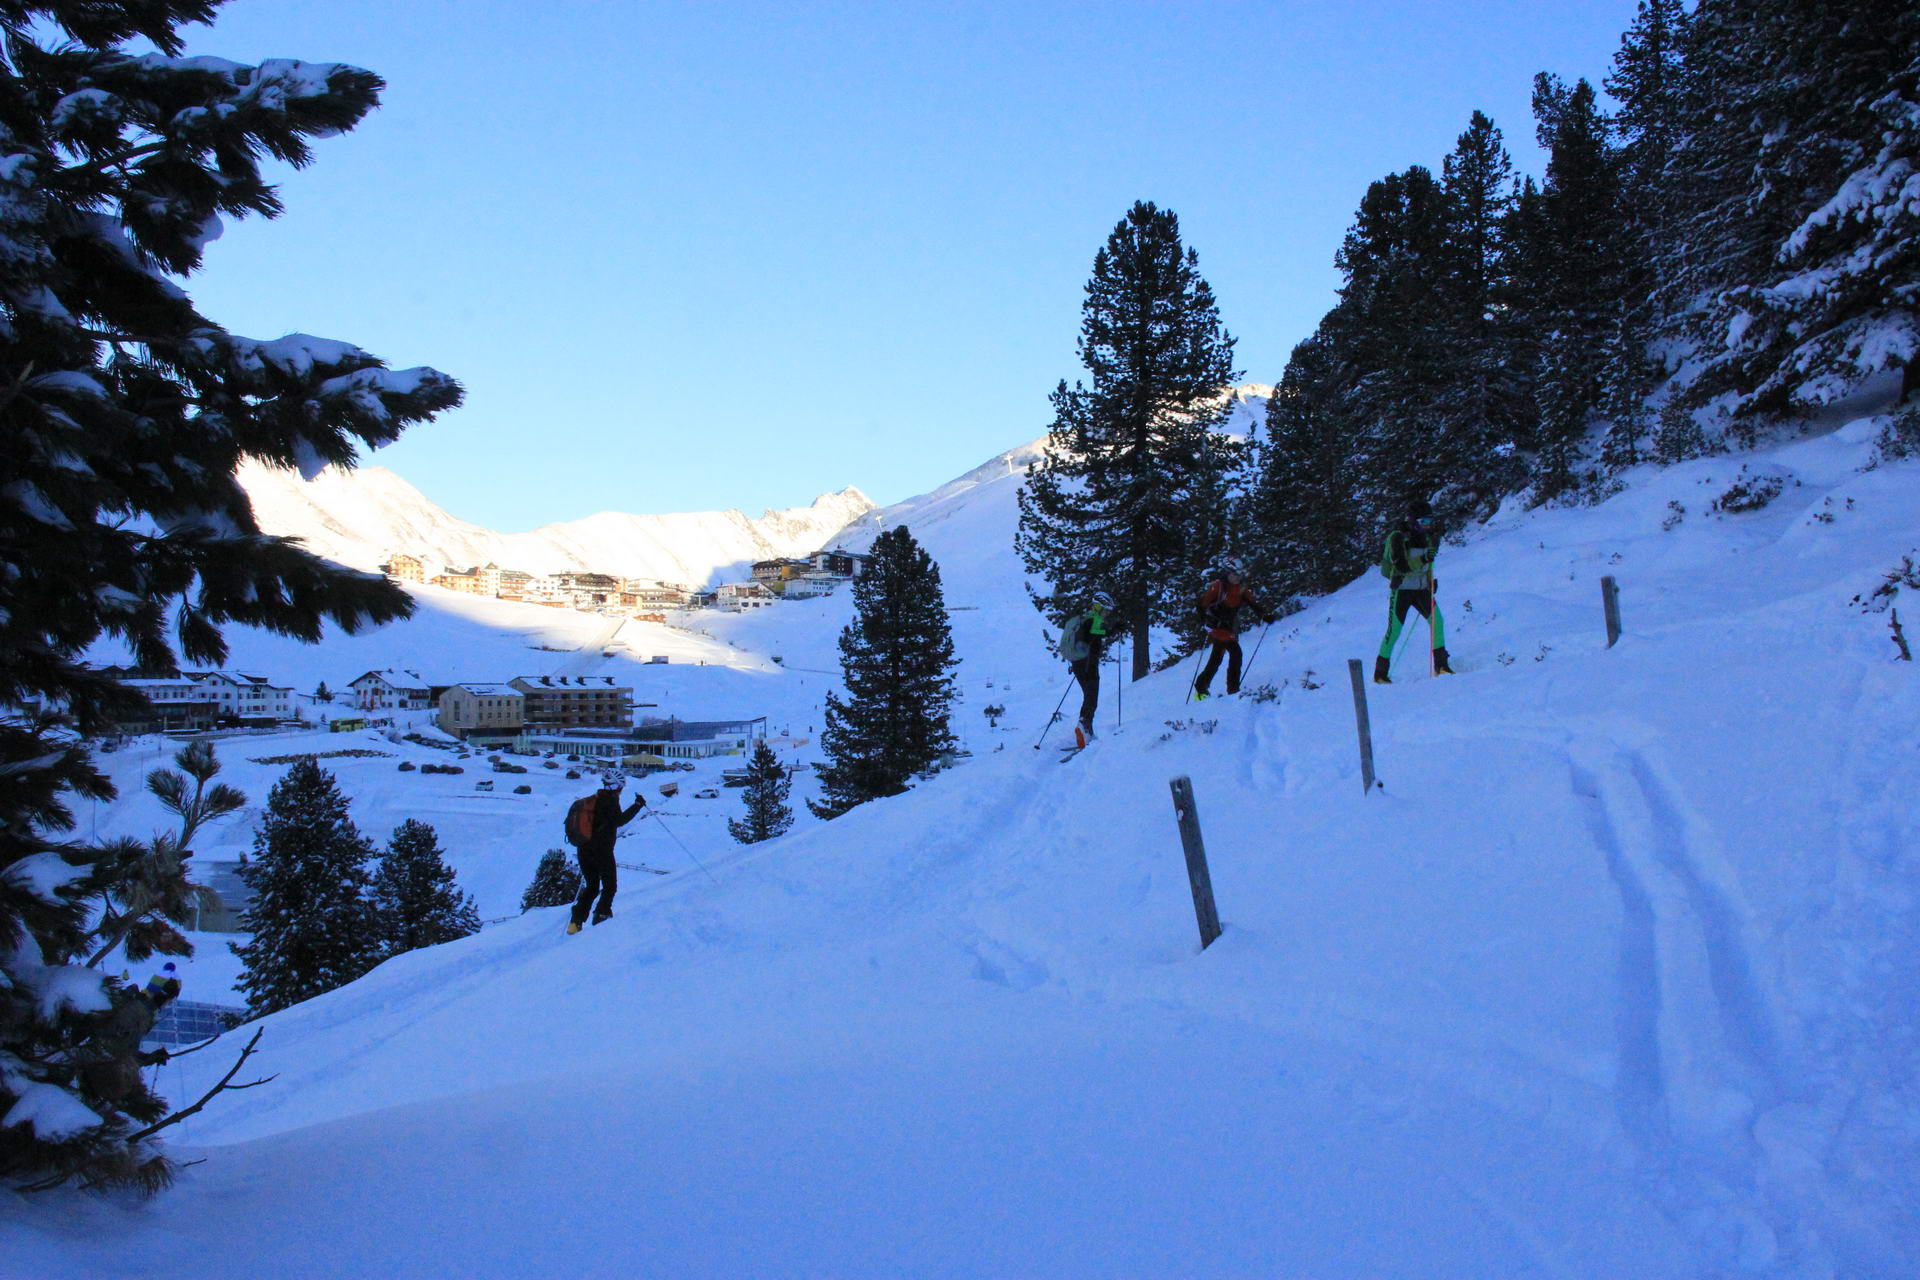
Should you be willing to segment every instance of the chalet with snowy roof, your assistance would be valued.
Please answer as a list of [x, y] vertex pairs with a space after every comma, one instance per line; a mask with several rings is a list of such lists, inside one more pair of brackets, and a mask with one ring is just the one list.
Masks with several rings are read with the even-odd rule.
[[483, 595], [482, 581], [478, 570], [471, 568], [460, 570], [450, 568], [430, 579], [431, 585], [468, 594]]
[[349, 684], [353, 697], [353, 705], [363, 710], [419, 710], [432, 708], [437, 689], [416, 672], [402, 668], [366, 672]]
[[448, 687], [438, 695], [436, 723], [442, 730], [464, 739], [510, 740], [519, 734], [526, 722], [526, 695], [508, 683], [463, 682]]
[[587, 727], [604, 728], [623, 728], [631, 724], [633, 689], [605, 676], [521, 676], [507, 683], [524, 698], [524, 721], [527, 725], [563, 728]]

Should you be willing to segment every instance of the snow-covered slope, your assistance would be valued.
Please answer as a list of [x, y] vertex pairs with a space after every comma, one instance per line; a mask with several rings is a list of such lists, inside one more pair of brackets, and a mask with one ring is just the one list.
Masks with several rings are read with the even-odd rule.
[[[1362, 795], [1345, 664], [1378, 644], [1383, 585], [1369, 577], [1262, 636], [1248, 679], [1274, 696], [1186, 703], [1184, 669], [1127, 687], [1122, 728], [1110, 685], [1101, 741], [1067, 764], [1030, 749], [1059, 691], [1030, 607], [987, 575], [1010, 537], [1015, 457], [915, 509], [913, 526], [946, 568], [971, 699], [994, 663], [1014, 671], [1003, 730], [972, 729], [976, 758], [905, 794], [748, 850], [728, 847], [715, 819], [640, 823], [631, 847], [649, 862], [685, 843], [672, 875], [629, 877], [612, 922], [568, 939], [559, 910], [529, 913], [466, 941], [397, 958], [358, 983], [266, 1020], [259, 1066], [275, 1083], [221, 1100], [180, 1128], [186, 1155], [205, 1157], [167, 1197], [139, 1208], [77, 1196], [2, 1206], [10, 1256], [33, 1276], [978, 1276], [1906, 1276], [1920, 1247], [1920, 1094], [1912, 1067], [1920, 857], [1920, 673], [1894, 658], [1885, 619], [1849, 604], [1919, 549], [1920, 463], [1863, 466], [1872, 422], [1747, 459], [1712, 458], [1647, 475], [1598, 508], [1507, 513], [1439, 561], [1458, 678], [1431, 680], [1416, 652], [1369, 699], [1383, 789]], [[1167, 780], [1192, 778], [1226, 933], [1200, 953]], [[463, 874], [486, 858], [532, 868], [534, 832], [491, 815], [455, 826]], [[1780, 497], [1746, 515], [1711, 511], [1743, 467], [1780, 478]], [[165, 1068], [175, 1096], [193, 1098], [227, 1066], [219, 1047]], [[1619, 578], [1627, 636], [1605, 649], [1597, 579]], [[836, 599], [794, 606], [829, 636]], [[731, 625], [771, 627], [787, 605]]]
[[818, 549], [840, 527], [873, 507], [856, 488], [819, 496], [812, 505], [747, 517], [739, 511], [654, 515], [603, 513], [518, 534], [501, 534], [453, 517], [385, 467], [327, 468], [309, 482], [294, 471], [249, 464], [239, 474], [261, 528], [270, 533], [299, 538], [320, 555], [360, 569], [375, 569], [396, 551], [420, 556], [434, 573], [443, 565], [462, 567], [492, 563], [529, 572], [593, 571], [701, 585], [754, 560], [803, 554]]

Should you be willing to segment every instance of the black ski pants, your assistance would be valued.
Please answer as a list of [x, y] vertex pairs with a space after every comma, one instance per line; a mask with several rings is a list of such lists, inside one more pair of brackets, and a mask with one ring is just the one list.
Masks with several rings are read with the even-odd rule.
[[1242, 671], [1243, 653], [1239, 638], [1235, 637], [1227, 641], [1213, 640], [1210, 655], [1196, 682], [1196, 692], [1206, 694], [1223, 658], [1227, 659], [1227, 683], [1226, 692], [1231, 695], [1239, 692]]
[[1079, 719], [1082, 725], [1091, 727], [1097, 708], [1099, 696], [1100, 666], [1098, 653], [1070, 662], [1070, 668], [1081, 689], [1083, 697], [1080, 710]]
[[582, 876], [582, 887], [572, 909], [572, 922], [582, 925], [588, 920], [590, 908], [597, 917], [611, 916], [611, 908], [617, 889], [617, 871], [612, 848], [599, 849], [588, 846], [577, 848], [577, 856]]

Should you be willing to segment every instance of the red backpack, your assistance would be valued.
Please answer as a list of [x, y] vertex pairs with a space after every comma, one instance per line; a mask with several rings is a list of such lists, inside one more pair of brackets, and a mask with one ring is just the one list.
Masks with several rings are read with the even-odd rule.
[[577, 848], [590, 842], [593, 836], [595, 825], [597, 794], [580, 797], [570, 805], [565, 818], [565, 832], [567, 840]]

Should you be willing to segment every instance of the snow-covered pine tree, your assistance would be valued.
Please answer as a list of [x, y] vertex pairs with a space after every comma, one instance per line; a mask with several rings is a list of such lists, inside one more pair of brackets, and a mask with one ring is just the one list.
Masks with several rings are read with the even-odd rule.
[[1360, 527], [1376, 527], [1399, 510], [1408, 493], [1430, 494], [1445, 483], [1451, 471], [1438, 446], [1439, 407], [1455, 395], [1448, 342], [1449, 268], [1447, 203], [1443, 189], [1427, 168], [1416, 165], [1370, 184], [1335, 259], [1345, 279], [1338, 303], [1322, 323], [1339, 373], [1338, 411], [1348, 424], [1359, 466], [1355, 518]]
[[788, 803], [791, 780], [771, 749], [764, 740], [758, 742], [749, 760], [744, 798], [746, 812], [743, 820], [728, 819], [728, 829], [733, 838], [743, 844], [760, 842], [782, 835], [791, 827], [794, 815]]
[[472, 897], [459, 889], [452, 869], [445, 864], [434, 827], [413, 818], [397, 826], [372, 881], [372, 900], [387, 955], [393, 955], [466, 937], [481, 930], [481, 922]]
[[1678, 237], [1701, 262], [1693, 274], [1692, 329], [1704, 367], [1689, 389], [1693, 403], [1732, 392], [1734, 435], [1751, 443], [1757, 415], [1805, 412], [1844, 397], [1878, 373], [1902, 372], [1909, 394], [1920, 386], [1912, 371], [1920, 352], [1920, 68], [1920, 11], [1901, 0], [1866, 0], [1850, 5], [1811, 5], [1780, 0], [1704, 0], [1694, 16], [1688, 54], [1697, 91], [1689, 99], [1691, 136], [1674, 152], [1674, 183], [1691, 204]]
[[334, 776], [308, 756], [293, 764], [271, 791], [251, 858], [238, 869], [253, 898], [240, 923], [252, 937], [244, 944], [228, 944], [245, 966], [236, 986], [248, 996], [250, 1013], [256, 1016], [277, 1011], [355, 980], [385, 957], [379, 919], [371, 901], [368, 864], [375, 850], [354, 826]]
[[571, 856], [561, 848], [551, 848], [543, 854], [537, 866], [534, 878], [523, 894], [521, 912], [536, 908], [570, 905], [577, 898], [581, 885], [581, 876]]
[[311, 138], [347, 132], [378, 102], [379, 77], [349, 66], [280, 60], [255, 67], [181, 55], [180, 27], [213, 17], [209, 0], [49, 0], [0, 6], [0, 99], [6, 103], [0, 145], [0, 428], [7, 443], [0, 453], [0, 934], [22, 942], [0, 950], [0, 1063], [0, 1180], [162, 1186], [172, 1167], [154, 1142], [133, 1137], [152, 1109], [140, 1096], [107, 1097], [76, 1072], [138, 995], [75, 964], [86, 956], [89, 901], [121, 891], [127, 860], [71, 842], [71, 798], [112, 799], [79, 735], [108, 731], [116, 715], [139, 711], [144, 699], [81, 659], [105, 633], [121, 638], [142, 668], [173, 670], [179, 657], [214, 666], [225, 657], [219, 627], [231, 620], [313, 640], [328, 619], [347, 632], [405, 615], [410, 604], [397, 586], [320, 560], [291, 541], [261, 536], [233, 470], [245, 457], [311, 469], [394, 439], [405, 426], [459, 402], [458, 384], [431, 370], [392, 371], [357, 347], [297, 335], [263, 342], [233, 334], [198, 313], [182, 284], [225, 219], [278, 213], [278, 196], [258, 171], [263, 157], [307, 165]]
[[1212, 548], [1194, 545], [1196, 489], [1206, 476], [1238, 471], [1242, 444], [1213, 434], [1231, 409], [1226, 393], [1238, 375], [1233, 366], [1233, 339], [1223, 330], [1210, 287], [1197, 270], [1197, 254], [1182, 246], [1176, 214], [1142, 201], [1132, 207], [1097, 254], [1086, 290], [1078, 352], [1091, 384], [1061, 382], [1055, 391], [1047, 455], [1022, 486], [1016, 548], [1028, 573], [1051, 584], [1051, 593], [1035, 604], [1057, 622], [1099, 588], [1110, 591], [1132, 632], [1132, 676], [1138, 680], [1151, 668], [1150, 629], [1153, 624], [1185, 624], [1191, 609], [1192, 586]]
[[869, 565], [853, 585], [854, 615], [839, 639], [845, 699], [828, 692], [821, 741], [828, 760], [818, 768], [823, 797], [807, 804], [816, 817], [833, 818], [868, 800], [903, 793], [912, 777], [934, 765], [955, 741], [949, 727], [955, 658], [939, 568], [903, 525], [882, 533], [871, 548]]
[[1522, 249], [1529, 324], [1541, 349], [1534, 395], [1538, 418], [1531, 478], [1535, 501], [1555, 500], [1586, 483], [1586, 436], [1600, 407], [1606, 346], [1625, 281], [1625, 245], [1619, 211], [1617, 164], [1592, 86], [1582, 78], [1570, 89], [1544, 73], [1535, 79], [1534, 104], [1539, 142], [1550, 153], [1547, 172], [1530, 225], [1533, 237]]
[[1281, 381], [1267, 407], [1265, 438], [1255, 449], [1254, 479], [1244, 500], [1240, 522], [1246, 531], [1249, 578], [1271, 602], [1283, 607], [1297, 597], [1322, 595], [1338, 588], [1363, 569], [1368, 558], [1355, 522], [1359, 474], [1351, 452], [1355, 439], [1335, 410], [1327, 338], [1317, 335], [1296, 346]]
[[1443, 165], [1448, 267], [1439, 319], [1444, 325], [1445, 365], [1441, 373], [1442, 393], [1433, 410], [1433, 483], [1427, 494], [1445, 523], [1490, 515], [1504, 496], [1518, 487], [1517, 445], [1532, 438], [1535, 428], [1526, 345], [1514, 321], [1521, 310], [1514, 277], [1515, 254], [1512, 243], [1513, 169], [1501, 132], [1489, 117], [1476, 110]]

